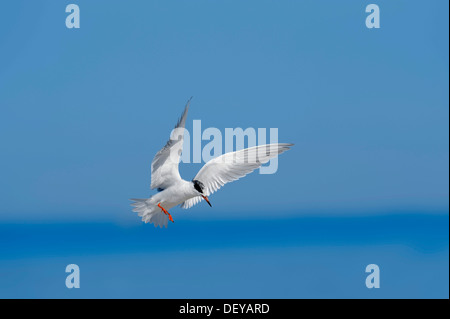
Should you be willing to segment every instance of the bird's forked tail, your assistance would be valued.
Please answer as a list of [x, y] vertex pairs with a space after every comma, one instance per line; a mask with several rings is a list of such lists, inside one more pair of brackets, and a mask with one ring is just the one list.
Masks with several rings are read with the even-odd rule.
[[146, 223], [154, 223], [155, 227], [159, 226], [162, 228], [164, 225], [167, 229], [168, 221], [168, 216], [162, 212], [160, 208], [153, 201], [151, 197], [146, 199], [136, 199], [134, 198], [130, 200], [134, 201], [130, 205], [134, 207], [133, 211], [138, 213], [138, 216], [142, 217], [142, 221]]

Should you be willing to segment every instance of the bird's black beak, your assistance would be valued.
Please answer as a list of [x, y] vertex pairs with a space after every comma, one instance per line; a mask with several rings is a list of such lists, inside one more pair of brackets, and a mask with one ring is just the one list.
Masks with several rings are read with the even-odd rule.
[[202, 195], [203, 199], [208, 203], [211, 208], [212, 206], [207, 196]]

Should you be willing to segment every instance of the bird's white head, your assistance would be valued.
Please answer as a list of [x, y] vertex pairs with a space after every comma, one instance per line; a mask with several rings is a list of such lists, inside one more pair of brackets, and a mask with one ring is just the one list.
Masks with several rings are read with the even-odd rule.
[[198, 180], [194, 180], [196, 179], [192, 180], [192, 183], [195, 190], [198, 194], [198, 195], [203, 197], [204, 200], [208, 203], [211, 208], [212, 206], [208, 198], [204, 193], [205, 187], [203, 183]]

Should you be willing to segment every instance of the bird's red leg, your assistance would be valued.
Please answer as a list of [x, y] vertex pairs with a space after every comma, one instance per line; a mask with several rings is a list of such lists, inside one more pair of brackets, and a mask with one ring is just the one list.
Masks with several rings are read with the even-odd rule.
[[168, 215], [170, 221], [174, 222], [174, 221], [170, 213], [168, 213], [168, 211], [161, 206], [159, 202], [157, 206], [167, 215]]

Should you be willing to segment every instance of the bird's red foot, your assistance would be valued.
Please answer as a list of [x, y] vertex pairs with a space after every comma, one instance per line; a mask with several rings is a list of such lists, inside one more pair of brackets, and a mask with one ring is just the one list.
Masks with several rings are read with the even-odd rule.
[[170, 221], [174, 222], [174, 221], [170, 213], [168, 213], [168, 211], [161, 206], [159, 202], [157, 206], [167, 215], [168, 215]]

